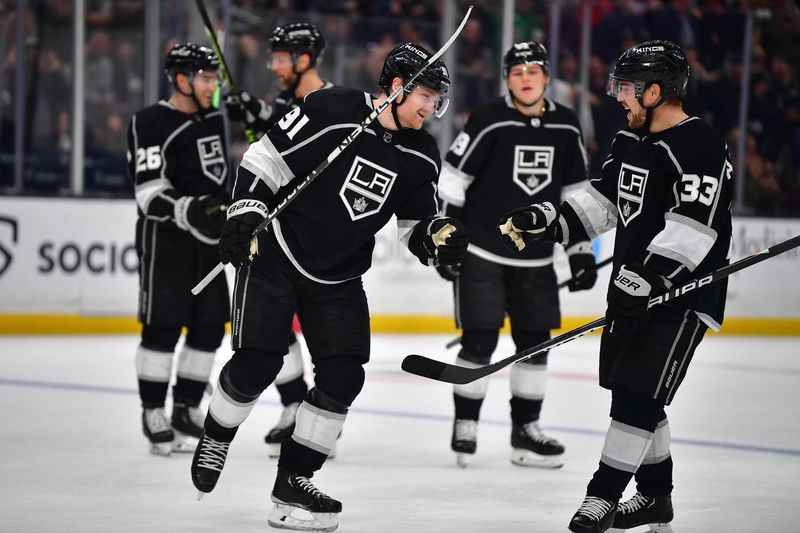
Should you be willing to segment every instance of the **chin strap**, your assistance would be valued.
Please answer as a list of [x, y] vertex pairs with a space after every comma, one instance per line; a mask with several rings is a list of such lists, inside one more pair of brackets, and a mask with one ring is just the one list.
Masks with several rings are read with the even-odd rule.
[[[408, 129], [401, 125], [399, 117], [397, 112], [397, 108], [404, 103], [405, 103], [407, 95], [404, 90], [403, 95], [403, 99], [401, 103], [397, 103], [397, 99], [392, 102], [390, 107], [392, 116], [396, 126], [401, 133], [404, 129]], [[386, 90], [383, 91], [388, 95], [390, 93]]]
[[196, 105], [198, 112], [202, 112], [204, 110], [202, 106], [196, 96], [193, 85], [194, 81], [194, 74], [187, 76], [189, 84], [192, 89], [191, 93], [183, 93], [178, 86], [176, 78], [173, 84], [175, 90], [179, 93], [192, 99]]

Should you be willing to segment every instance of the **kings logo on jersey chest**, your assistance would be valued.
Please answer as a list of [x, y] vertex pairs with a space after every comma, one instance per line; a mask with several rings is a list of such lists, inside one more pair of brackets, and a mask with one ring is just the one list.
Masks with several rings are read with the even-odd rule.
[[514, 149], [514, 160], [513, 181], [531, 197], [552, 182], [552, 170], [554, 155], [554, 147], [546, 146], [516, 145]]
[[227, 164], [225, 159], [222, 141], [219, 135], [214, 135], [197, 139], [197, 146], [202, 170], [204, 175], [219, 185], [223, 183], [227, 174]]
[[356, 156], [340, 190], [340, 196], [352, 220], [357, 220], [371, 216], [377, 213], [389, 195], [397, 174], [359, 156]]
[[617, 206], [620, 220], [626, 226], [641, 213], [649, 170], [622, 163], [621, 165], [618, 181], [618, 191]]

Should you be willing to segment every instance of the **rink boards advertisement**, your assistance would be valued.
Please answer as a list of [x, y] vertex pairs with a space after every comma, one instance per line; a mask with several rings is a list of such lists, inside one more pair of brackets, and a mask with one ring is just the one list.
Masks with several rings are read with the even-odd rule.
[[[23, 316], [31, 320], [40, 315], [94, 317], [131, 317], [135, 315], [138, 285], [135, 239], [136, 206], [132, 200], [7, 198], [0, 198], [0, 321]], [[452, 285], [440, 278], [433, 268], [425, 268], [397, 239], [396, 225], [393, 220], [377, 235], [372, 269], [363, 277], [375, 330], [441, 331], [453, 328]], [[796, 320], [800, 325], [800, 285], [795, 280], [800, 267], [800, 253], [797, 248], [730, 277], [726, 316], [737, 318]], [[800, 233], [800, 220], [737, 218], [734, 222], [732, 261], [754, 253]], [[595, 318], [603, 313], [611, 266], [601, 269], [597, 284], [591, 291], [572, 293], [565, 289], [561, 291], [562, 313], [565, 317]], [[612, 255], [613, 238], [606, 234], [594, 243], [596, 257], [601, 260]], [[570, 276], [567, 260], [560, 246], [556, 246], [555, 264], [560, 281]], [[383, 327], [395, 320], [396, 327]]]

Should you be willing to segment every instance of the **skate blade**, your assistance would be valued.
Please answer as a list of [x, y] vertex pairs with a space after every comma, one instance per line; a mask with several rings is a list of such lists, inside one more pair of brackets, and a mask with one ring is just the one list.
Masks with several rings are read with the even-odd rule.
[[[670, 523], [653, 523], [651, 524], [647, 524], [649, 528], [648, 530], [641, 532], [644, 533], [674, 533]], [[626, 529], [612, 528], [606, 531], [609, 533], [625, 533], [644, 526], [637, 526], [634, 528]]]
[[197, 493], [197, 501], [201, 501], [205, 494], [204, 492], [198, 490]]
[[470, 463], [473, 454], [460, 453], [456, 453], [456, 464], [461, 468], [466, 468]]
[[153, 455], [167, 457], [171, 456], [172, 448], [170, 442], [164, 442], [160, 443], [150, 443], [149, 452]]
[[516, 465], [527, 467], [547, 468], [554, 469], [560, 468], [564, 465], [563, 454], [548, 456], [539, 455], [529, 450], [521, 449], [513, 449], [511, 455], [511, 462]]
[[315, 513], [296, 507], [286, 504], [275, 503], [268, 518], [268, 525], [276, 528], [300, 531], [329, 532], [336, 530], [338, 527], [338, 513]]
[[200, 440], [189, 435], [176, 433], [176, 438], [172, 441], [171, 446], [172, 451], [176, 453], [194, 453], [194, 452]]

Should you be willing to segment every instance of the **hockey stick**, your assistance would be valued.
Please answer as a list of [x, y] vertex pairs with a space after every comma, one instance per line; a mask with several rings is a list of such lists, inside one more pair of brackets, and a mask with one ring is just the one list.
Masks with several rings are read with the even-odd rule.
[[[439, 381], [454, 384], [466, 384], [494, 373], [513, 363], [558, 346], [605, 326], [605, 316], [561, 335], [492, 364], [476, 368], [462, 367], [445, 363], [419, 355], [409, 355], [404, 358], [401, 367], [406, 372]], [[651, 299], [648, 308], [673, 299], [693, 290], [727, 277], [739, 271], [800, 246], [800, 234], [785, 241], [725, 266], [699, 279], [691, 281], [666, 293]]]
[[[558, 284], [558, 288], [561, 289], [567, 286], [568, 284], [581, 278], [588, 273], [596, 271], [613, 262], [613, 256], [612, 256], [586, 269], [581, 270], [571, 278]], [[449, 349], [457, 345], [461, 342], [462, 337], [460, 336], [453, 339], [446, 344], [446, 348]]]
[[[463, 29], [471, 13], [472, 7], [470, 5], [464, 17], [454, 33], [444, 45], [434, 54], [400, 87], [390, 94], [386, 100], [371, 112], [369, 116], [349, 134], [344, 139], [327, 157], [300, 182], [254, 230], [251, 235], [253, 239], [276, 218], [297, 195], [304, 189], [339, 156], [341, 152], [345, 149], [408, 87], [413, 84], [416, 78], [445, 52], [451, 45]], [[216, 267], [205, 276], [191, 291], [196, 296], [224, 269], [223, 263], [218, 263]]]
[[[236, 93], [236, 87], [229, 70], [228, 66], [218, 42], [214, 28], [204, 4], [203, 0], [195, 0], [205, 27], [206, 32], [212, 42], [212, 46], [220, 62], [222, 73], [227, 83], [231, 93]], [[250, 128], [245, 125], [245, 133], [249, 142], [251, 143], [255, 142], [255, 138], [254, 134]]]

